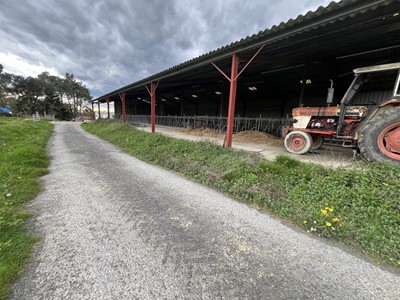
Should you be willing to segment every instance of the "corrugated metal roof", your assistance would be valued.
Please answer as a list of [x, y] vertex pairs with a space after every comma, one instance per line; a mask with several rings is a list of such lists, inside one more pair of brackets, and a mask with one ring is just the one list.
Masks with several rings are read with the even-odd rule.
[[224, 46], [172, 67], [148, 77], [118, 89], [95, 99], [93, 101], [101, 100], [121, 92], [136, 88], [157, 80], [167, 78], [180, 73], [187, 72], [196, 67], [202, 66], [211, 62], [216, 62], [235, 53], [252, 49], [266, 43], [271, 44], [307, 32], [354, 17], [361, 14], [366, 14], [367, 12], [391, 5], [391, 4], [400, 5], [400, 0], [343, 0], [339, 2], [332, 2], [326, 7], [321, 6], [315, 11], [309, 11], [304, 15], [300, 15], [294, 19], [290, 19], [286, 22], [282, 22], [256, 34], [243, 38], [228, 45]]

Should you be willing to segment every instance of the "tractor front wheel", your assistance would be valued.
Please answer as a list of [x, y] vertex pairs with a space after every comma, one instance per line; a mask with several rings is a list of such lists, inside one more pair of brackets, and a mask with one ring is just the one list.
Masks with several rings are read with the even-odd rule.
[[361, 131], [359, 137], [358, 144], [361, 154], [369, 161], [390, 161], [400, 164], [400, 107], [396, 107], [386, 111], [372, 119]]
[[290, 131], [285, 138], [284, 143], [286, 150], [291, 153], [296, 154], [303, 154], [309, 151], [311, 147], [312, 143], [312, 138], [310, 134], [306, 132], [300, 131]]

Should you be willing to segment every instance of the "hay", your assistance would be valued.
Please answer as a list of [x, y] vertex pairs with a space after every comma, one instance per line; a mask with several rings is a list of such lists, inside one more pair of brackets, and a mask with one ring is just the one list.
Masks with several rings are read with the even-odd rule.
[[[244, 131], [234, 134], [233, 135], [233, 142], [243, 143], [258, 144], [263, 144], [281, 146], [283, 145], [283, 140], [273, 135], [257, 131]], [[203, 129], [197, 129], [187, 128], [185, 129], [181, 129], [181, 132], [194, 136], [209, 137], [221, 139], [225, 139], [225, 133], [207, 128]]]
[[210, 137], [222, 139], [224, 138], [225, 134], [218, 131], [207, 128], [195, 129], [190, 128], [186, 128], [181, 130], [183, 133], [195, 136], [208, 137]]
[[260, 144], [275, 145], [279, 146], [283, 145], [283, 140], [271, 134], [269, 134], [257, 131], [242, 131], [244, 132], [240, 132], [233, 135], [233, 142], [246, 143], [256, 144]]

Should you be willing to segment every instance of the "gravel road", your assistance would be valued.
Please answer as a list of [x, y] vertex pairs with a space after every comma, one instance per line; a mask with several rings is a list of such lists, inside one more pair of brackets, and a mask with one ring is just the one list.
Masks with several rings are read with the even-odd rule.
[[174, 174], [142, 162], [123, 153], [115, 147], [85, 132], [75, 123], [57, 123], [50, 143], [49, 152], [52, 158], [49, 174], [43, 177], [45, 191], [32, 201], [28, 208], [35, 214], [30, 223], [34, 232], [43, 237], [26, 272], [16, 283], [11, 299], [301, 299], [400, 299], [400, 275], [398, 271], [382, 269], [348, 252], [289, 227], [278, 220]]

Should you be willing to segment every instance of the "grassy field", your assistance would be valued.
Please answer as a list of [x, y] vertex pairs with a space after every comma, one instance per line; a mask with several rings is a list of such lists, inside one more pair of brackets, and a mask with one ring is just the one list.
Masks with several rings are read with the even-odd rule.
[[25, 203], [36, 195], [40, 190], [40, 184], [38, 178], [47, 172], [48, 160], [45, 149], [52, 130], [52, 125], [47, 122], [34, 122], [30, 120], [22, 120], [11, 118], [0, 117], [0, 299], [3, 299], [9, 291], [11, 282], [20, 274], [29, 256], [32, 247], [38, 238], [28, 235], [25, 226], [25, 221], [29, 215], [23, 209]]
[[374, 258], [378, 261], [400, 267], [400, 172], [396, 166], [384, 164], [373, 164], [367, 165], [362, 163], [353, 169], [348, 168], [330, 169], [318, 165], [302, 163], [284, 156], [279, 157], [274, 162], [263, 159], [258, 155], [235, 150], [222, 148], [210, 142], [194, 142], [175, 139], [156, 134], [142, 132], [122, 123], [102, 121], [82, 126], [85, 130], [117, 145], [126, 152], [142, 160], [173, 171], [193, 180], [213, 188], [263, 211], [269, 212], [303, 228], [308, 232], [340, 241]]

